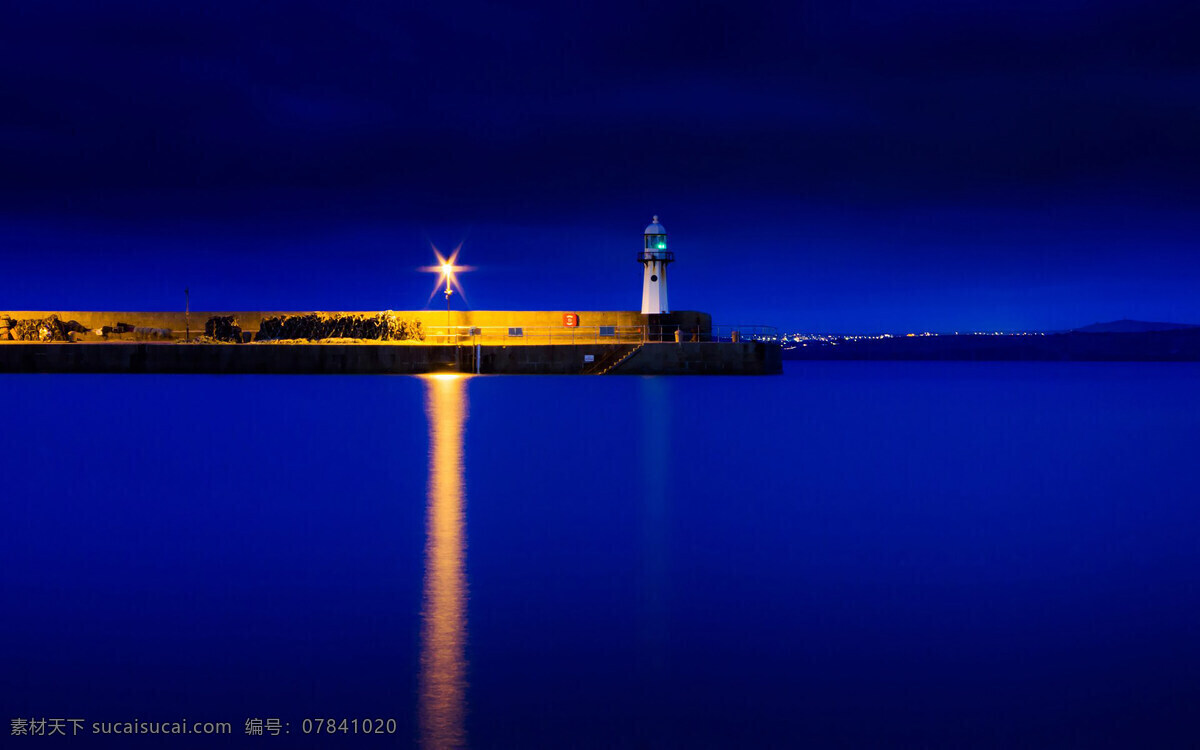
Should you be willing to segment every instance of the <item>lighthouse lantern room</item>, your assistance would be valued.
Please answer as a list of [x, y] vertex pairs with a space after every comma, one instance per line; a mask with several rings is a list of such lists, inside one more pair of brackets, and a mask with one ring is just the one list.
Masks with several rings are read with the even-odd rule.
[[668, 250], [666, 230], [659, 221], [658, 216], [654, 216], [651, 224], [646, 227], [644, 234], [644, 249], [639, 255], [639, 262], [644, 266], [641, 314], [660, 314], [669, 312], [667, 289], [667, 265], [674, 261], [673, 253]]

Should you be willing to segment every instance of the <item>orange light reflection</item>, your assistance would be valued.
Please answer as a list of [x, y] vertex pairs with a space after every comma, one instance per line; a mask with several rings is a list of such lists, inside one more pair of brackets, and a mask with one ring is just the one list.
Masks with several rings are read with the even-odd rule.
[[465, 746], [466, 664], [465, 656], [466, 622], [465, 533], [463, 463], [463, 430], [467, 412], [466, 377], [452, 374], [425, 376], [426, 406], [430, 443], [424, 602], [423, 611], [419, 711], [421, 745], [428, 748], [455, 748]]

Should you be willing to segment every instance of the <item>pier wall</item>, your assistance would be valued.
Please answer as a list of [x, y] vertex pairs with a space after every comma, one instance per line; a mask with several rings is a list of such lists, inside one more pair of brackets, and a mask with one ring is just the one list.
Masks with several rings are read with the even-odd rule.
[[[451, 327], [509, 328], [520, 327], [535, 329], [553, 328], [568, 332], [570, 328], [563, 326], [564, 313], [573, 313], [578, 316], [578, 327], [583, 330], [600, 326], [635, 327], [649, 324], [676, 326], [689, 330], [699, 327], [703, 332], [711, 329], [712, 319], [706, 312], [682, 311], [659, 316], [646, 316], [637, 311], [537, 311], [451, 310], [421, 310], [417, 311], [393, 311], [398, 318], [419, 321], [429, 331], [444, 330], [448, 320]], [[53, 314], [65, 321], [74, 320], [88, 328], [93, 329], [125, 323], [136, 327], [170, 329], [180, 338], [189, 324], [183, 311], [138, 312], [134, 311], [0, 311], [0, 317], [18, 320], [43, 319]], [[312, 311], [191, 311], [190, 328], [193, 336], [204, 331], [205, 322], [212, 316], [232, 316], [244, 331], [256, 333], [265, 318], [313, 314]], [[325, 311], [331, 315], [376, 315], [379, 311]]]
[[678, 344], [654, 344], [644, 346], [612, 372], [616, 374], [757, 374], [782, 374], [781, 346], [777, 343], [757, 342], [688, 343]]
[[[564, 311], [450, 311], [450, 325], [460, 327], [447, 336], [445, 311], [394, 311], [399, 319], [421, 321], [427, 340], [384, 341], [359, 339], [348, 340], [235, 343], [184, 343], [185, 317], [183, 312], [0, 311], [0, 318], [38, 321], [54, 315], [92, 330], [123, 323], [137, 328], [166, 329], [174, 333], [172, 339], [157, 341], [128, 340], [110, 334], [103, 340], [93, 334], [71, 342], [0, 341], [0, 372], [120, 373], [409, 374], [448, 371], [488, 374], [689, 374], [722, 373], [768, 374], [782, 371], [779, 344], [755, 341], [713, 341], [711, 317], [693, 310], [647, 317], [636, 311], [569, 311], [578, 317], [578, 327], [563, 326]], [[265, 318], [311, 313], [256, 311], [199, 311], [189, 314], [192, 336], [203, 333], [205, 322], [212, 316], [233, 316], [244, 332], [255, 333]], [[509, 335], [509, 328], [523, 328], [522, 335]], [[601, 333], [600, 326], [612, 326], [618, 330]], [[338, 313], [374, 316], [376, 312]], [[683, 329], [676, 343], [675, 327]]]
[[585, 374], [596, 364], [631, 351], [635, 354], [612, 370], [612, 374], [774, 374], [782, 371], [779, 344], [758, 342], [689, 343], [609, 344], [567, 344], [504, 346], [450, 346], [407, 343], [327, 344], [232, 344], [186, 345], [167, 343], [38, 343], [8, 342], [0, 346], [0, 372], [50, 373], [243, 374], [417, 374], [437, 372], [476, 372], [475, 355], [479, 353], [479, 371], [484, 374]]

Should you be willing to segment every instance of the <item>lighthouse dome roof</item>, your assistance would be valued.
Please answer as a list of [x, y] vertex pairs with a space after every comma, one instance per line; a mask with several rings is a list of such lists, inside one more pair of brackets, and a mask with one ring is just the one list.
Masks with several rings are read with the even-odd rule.
[[644, 232], [645, 235], [666, 235], [667, 233], [662, 224], [660, 223], [657, 215], [654, 215], [651, 224], [647, 226]]

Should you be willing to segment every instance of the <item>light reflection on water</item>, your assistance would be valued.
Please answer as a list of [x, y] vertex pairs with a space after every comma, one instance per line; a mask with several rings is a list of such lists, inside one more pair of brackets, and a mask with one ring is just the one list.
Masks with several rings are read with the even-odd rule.
[[642, 570], [639, 633], [643, 658], [644, 679], [654, 681], [661, 679], [666, 672], [665, 657], [668, 635], [666, 598], [669, 585], [669, 522], [670, 510], [668, 497], [669, 463], [665, 457], [671, 455], [670, 433], [671, 413], [668, 384], [659, 377], [641, 377], [639, 385], [642, 445], [640, 452], [643, 495], [640, 509]]
[[[410, 378], [3, 376], [10, 391], [0, 428], [0, 645], [0, 703], [11, 716], [232, 720], [278, 710], [297, 748], [473, 745], [481, 748], [744, 747], [1178, 747], [1195, 745], [1194, 705], [1199, 704], [1200, 510], [1192, 471], [1200, 429], [1200, 364], [792, 362], [783, 378]], [[394, 716], [395, 737], [304, 736], [297, 726], [305, 716]], [[194, 453], [160, 448], [173, 445], [260, 446], [264, 465], [249, 467], [238, 450], [215, 450], [198, 472]], [[86, 744], [121, 750], [143, 744], [113, 735]], [[81, 389], [104, 394], [83, 407], [60, 394]], [[180, 737], [170, 747], [209, 749], [211, 737]], [[404, 464], [403, 456], [428, 455], [427, 474]], [[230, 385], [219, 410], [211, 405], [217, 383]], [[466, 567], [467, 492], [470, 496], [470, 568]], [[393, 461], [370, 461], [384, 445]], [[534, 453], [537, 474], [520, 474]]]
[[424, 379], [426, 413], [429, 430], [429, 476], [427, 502], [425, 572], [420, 668], [419, 720], [422, 745], [429, 748], [465, 747], [466, 663], [464, 652], [466, 639], [465, 502], [463, 475], [463, 429], [467, 413], [466, 378], [457, 376], [432, 376]]

